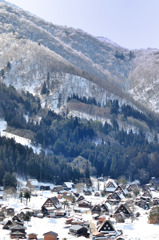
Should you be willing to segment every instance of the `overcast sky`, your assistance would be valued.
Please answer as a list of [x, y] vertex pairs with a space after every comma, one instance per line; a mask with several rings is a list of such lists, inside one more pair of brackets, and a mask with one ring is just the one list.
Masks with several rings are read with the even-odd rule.
[[7, 1], [13, 3], [22, 8], [46, 20], [55, 24], [81, 29], [95, 36], [103, 36], [110, 39], [115, 42], [122, 46], [130, 49], [141, 48], [159, 48], [159, 0], [9, 0]]

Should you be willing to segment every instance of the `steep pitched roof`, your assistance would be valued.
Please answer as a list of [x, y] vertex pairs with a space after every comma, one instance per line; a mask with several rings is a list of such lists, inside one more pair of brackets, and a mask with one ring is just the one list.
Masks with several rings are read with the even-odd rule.
[[99, 232], [106, 233], [115, 233], [116, 231], [111, 221], [109, 220], [105, 220], [98, 229]]
[[77, 202], [78, 202], [85, 199], [83, 195], [80, 195], [76, 201]]
[[126, 215], [131, 215], [132, 213], [131, 209], [129, 208], [127, 204], [120, 204], [120, 206], [116, 209], [115, 214], [118, 213], [122, 212]]
[[115, 188], [116, 189], [118, 185], [116, 183], [113, 179], [108, 179], [105, 185], [105, 188], [113, 188], [114, 189]]
[[97, 205], [94, 205], [91, 211], [92, 212], [100, 212], [101, 210], [101, 206], [99, 204], [95, 204]]

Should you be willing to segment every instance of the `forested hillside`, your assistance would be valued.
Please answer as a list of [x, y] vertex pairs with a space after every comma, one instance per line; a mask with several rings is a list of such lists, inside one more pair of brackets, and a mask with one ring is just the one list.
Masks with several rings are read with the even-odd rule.
[[[18, 131], [19, 135], [30, 134], [30, 137], [36, 145], [40, 144], [42, 149], [39, 155], [34, 153], [32, 149], [16, 144], [14, 140], [10, 140], [3, 137], [0, 138], [0, 185], [2, 182], [5, 172], [16, 173], [25, 177], [30, 176], [45, 181], [50, 181], [58, 184], [62, 182], [71, 180], [78, 181], [85, 178], [86, 172], [92, 174], [91, 169], [94, 168], [97, 176], [109, 176], [116, 178], [123, 176], [133, 179], [138, 179], [143, 183], [147, 182], [152, 176], [158, 177], [159, 167], [159, 147], [157, 141], [157, 134], [153, 142], [148, 142], [145, 137], [142, 131], [135, 135], [131, 130], [128, 134], [124, 130], [120, 130], [116, 119], [122, 115], [125, 120], [130, 116], [148, 125], [153, 131], [157, 130], [158, 123], [150, 117], [140, 113], [128, 106], [119, 107], [117, 101], [110, 102], [105, 108], [111, 117], [111, 122], [103, 124], [98, 121], [93, 121], [81, 120], [77, 118], [68, 118], [67, 115], [62, 117], [47, 109], [41, 108], [39, 99], [34, 97], [29, 93], [19, 93], [12, 87], [7, 87], [0, 83], [0, 111], [1, 117], [7, 121], [8, 126], [8, 130], [14, 133]], [[82, 156], [86, 161], [86, 170], [82, 173], [79, 168], [72, 163], [77, 156]], [[79, 102], [83, 101], [86, 105], [88, 100], [93, 107], [99, 104], [92, 99], [80, 99], [76, 96], [71, 96]], [[68, 99], [70, 102], [72, 99]]]

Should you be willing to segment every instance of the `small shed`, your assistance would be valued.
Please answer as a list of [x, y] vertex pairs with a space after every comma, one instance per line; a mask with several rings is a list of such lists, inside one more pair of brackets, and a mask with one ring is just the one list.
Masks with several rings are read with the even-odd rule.
[[29, 233], [28, 236], [28, 240], [37, 240], [37, 234], [35, 233]]
[[58, 234], [55, 232], [51, 231], [43, 234], [44, 238], [44, 240], [57, 240], [58, 238]]
[[72, 236], [73, 235], [77, 237], [83, 236], [88, 237], [89, 236], [88, 231], [89, 230], [85, 227], [80, 225], [73, 225], [69, 228], [69, 232]]
[[6, 214], [9, 216], [14, 216], [14, 208], [10, 207], [7, 207], [6, 210]]

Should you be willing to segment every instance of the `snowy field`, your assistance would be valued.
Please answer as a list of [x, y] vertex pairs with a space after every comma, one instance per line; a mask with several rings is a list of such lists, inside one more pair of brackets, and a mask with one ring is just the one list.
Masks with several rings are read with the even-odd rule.
[[0, 136], [3, 137], [3, 136], [7, 138], [11, 138], [9, 139], [13, 138], [17, 144], [18, 143], [19, 143], [23, 145], [24, 146], [26, 146], [33, 149], [34, 153], [40, 154], [39, 153], [41, 152], [41, 148], [40, 147], [36, 147], [31, 144], [31, 140], [23, 137], [21, 137], [17, 135], [11, 133], [5, 132], [5, 131], [7, 127], [7, 123], [8, 122], [4, 121], [4, 119], [0, 119]]
[[7, 126], [7, 122], [5, 121], [3, 121], [5, 120], [0, 118], [0, 137], [2, 133], [6, 128]]

